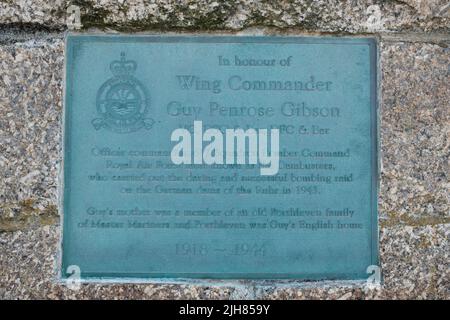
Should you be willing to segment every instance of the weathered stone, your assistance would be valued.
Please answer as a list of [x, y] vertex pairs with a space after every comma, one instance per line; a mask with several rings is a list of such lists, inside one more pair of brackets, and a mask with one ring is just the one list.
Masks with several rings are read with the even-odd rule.
[[[59, 165], [61, 161], [61, 122], [62, 106], [61, 102], [62, 92], [63, 48], [62, 39], [43, 41], [27, 41], [17, 45], [3, 46], [0, 50], [0, 62], [2, 73], [0, 77], [0, 152], [0, 231], [19, 228], [21, 222], [26, 226], [30, 221], [30, 217], [38, 215], [46, 215], [50, 212], [54, 212], [57, 205], [57, 186]], [[15, 216], [15, 222], [11, 221]]]
[[450, 222], [449, 180], [450, 170], [449, 166], [450, 150], [450, 91], [449, 84], [450, 80], [449, 67], [450, 61], [449, 48], [431, 44], [391, 43], [384, 43], [381, 48], [382, 78], [381, 130], [382, 163], [383, 163], [380, 206], [383, 223], [393, 224], [401, 222], [415, 225]]
[[345, 1], [333, 0], [322, 1], [299, 0], [288, 1], [248, 0], [217, 1], [213, 0], [173, 0], [155, 1], [134, 0], [126, 1], [96, 0], [78, 0], [74, 1], [60, 0], [53, 1], [3, 0], [0, 4], [0, 24], [29, 24], [44, 27], [63, 29], [73, 22], [75, 10], [70, 5], [79, 6], [82, 28], [95, 27], [105, 29], [136, 31], [156, 29], [225, 30], [236, 30], [253, 26], [287, 28], [293, 28], [315, 32], [346, 32], [415, 31], [433, 31], [448, 32], [450, 24], [450, 8], [446, 0], [396, 0], [385, 1], [377, 0], [349, 0]]
[[420, 0], [399, 0], [405, 3], [417, 10], [421, 15], [429, 17], [450, 17], [450, 9], [449, 2], [445, 0], [426, 0], [428, 1]]

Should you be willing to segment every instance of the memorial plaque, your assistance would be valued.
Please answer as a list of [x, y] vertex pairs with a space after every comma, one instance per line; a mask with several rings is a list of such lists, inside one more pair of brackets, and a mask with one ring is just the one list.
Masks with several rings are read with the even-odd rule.
[[199, 36], [142, 36], [68, 35], [66, 56], [62, 270], [62, 277], [67, 279], [77, 267], [84, 279], [127, 278], [222, 278], [367, 279], [366, 267], [378, 264], [377, 237], [377, 50], [374, 38], [346, 38]]

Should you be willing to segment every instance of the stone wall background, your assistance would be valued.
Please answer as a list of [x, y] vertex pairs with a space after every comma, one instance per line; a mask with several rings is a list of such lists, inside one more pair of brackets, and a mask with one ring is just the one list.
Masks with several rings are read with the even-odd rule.
[[[450, 299], [450, 5], [448, 0], [346, 0], [295, 0], [291, 1], [247, 0], [216, 1], [210, 0], [78, 0], [74, 1], [14, 0], [0, 0], [0, 299], [126, 298], [151, 299], [159, 298], [216, 299], [308, 299], [312, 298], [373, 299], [383, 298]], [[57, 207], [58, 171], [61, 163], [62, 85], [64, 58], [64, 34], [72, 25], [67, 13], [69, 5], [80, 6], [82, 31], [200, 33], [261, 35], [270, 34], [295, 35], [373, 35], [380, 40], [380, 89], [381, 183], [379, 203], [380, 248], [383, 284], [375, 289], [363, 282], [237, 281], [199, 281], [172, 283], [134, 284], [83, 284], [80, 291], [73, 291], [57, 281], [57, 266], [60, 235], [60, 218]]]

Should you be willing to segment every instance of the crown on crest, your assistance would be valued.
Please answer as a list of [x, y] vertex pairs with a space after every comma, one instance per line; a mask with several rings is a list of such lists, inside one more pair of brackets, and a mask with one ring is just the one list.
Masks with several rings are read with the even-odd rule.
[[137, 67], [137, 63], [134, 61], [129, 60], [125, 60], [125, 52], [121, 52], [121, 56], [120, 61], [118, 60], [111, 62], [110, 67], [111, 72], [117, 77], [125, 77], [131, 75], [135, 71]]

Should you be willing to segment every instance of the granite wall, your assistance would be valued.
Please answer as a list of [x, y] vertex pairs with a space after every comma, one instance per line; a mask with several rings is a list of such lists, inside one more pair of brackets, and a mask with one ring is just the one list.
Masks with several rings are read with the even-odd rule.
[[[87, 298], [142, 299], [170, 298], [207, 299], [308, 299], [312, 298], [373, 299], [383, 298], [450, 299], [450, 69], [450, 3], [446, 0], [346, 0], [289, 0], [285, 1], [253, 0], [216, 1], [212, 0], [76, 0], [72, 1], [16, 0], [0, 0], [0, 299], [63, 298]], [[57, 281], [57, 266], [60, 235], [60, 218], [57, 207], [58, 172], [61, 162], [62, 84], [65, 33], [76, 22], [71, 5], [79, 6], [82, 32], [101, 31], [112, 32], [254, 34], [313, 35], [371, 35], [379, 38], [381, 69], [381, 186], [379, 202], [380, 249], [383, 284], [374, 288], [363, 282], [231, 281], [206, 281], [142, 284], [83, 284], [81, 290], [73, 291]]]

